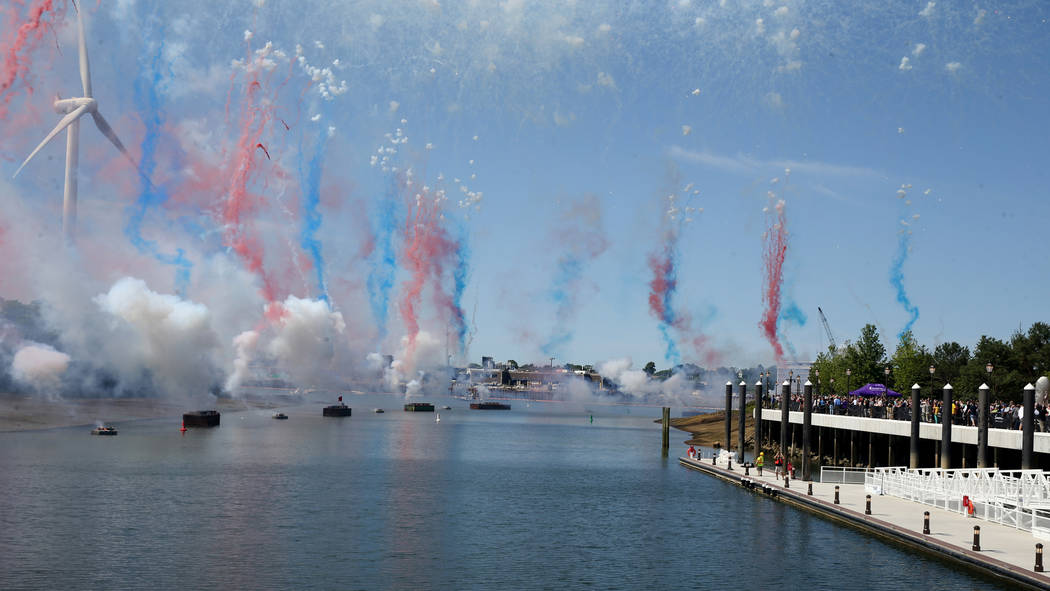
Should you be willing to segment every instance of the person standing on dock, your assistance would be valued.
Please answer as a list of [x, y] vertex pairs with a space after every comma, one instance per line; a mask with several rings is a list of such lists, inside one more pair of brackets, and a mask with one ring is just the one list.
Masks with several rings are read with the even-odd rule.
[[760, 452], [758, 456], [755, 461], [756, 466], [758, 471], [758, 476], [762, 476], [764, 464], [764, 452]]
[[774, 458], [775, 472], [775, 478], [778, 479], [781, 477], [781, 473], [783, 466], [783, 456], [779, 451]]

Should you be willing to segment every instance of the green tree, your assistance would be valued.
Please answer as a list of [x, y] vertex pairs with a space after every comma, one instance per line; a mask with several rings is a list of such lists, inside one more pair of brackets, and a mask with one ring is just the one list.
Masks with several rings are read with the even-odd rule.
[[[1019, 400], [1024, 383], [1020, 383], [1020, 388], [1015, 388], [1013, 382], [1019, 381], [1016, 375], [1010, 376], [1013, 354], [1009, 345], [998, 339], [982, 335], [973, 350], [971, 361], [960, 372], [958, 383], [952, 384], [955, 396], [961, 398], [976, 397], [980, 385], [987, 382], [992, 390], [992, 394], [996, 399], [1009, 400], [1014, 399]], [[994, 367], [991, 375], [987, 374], [986, 367], [989, 363]], [[1016, 390], [1016, 397], [1011, 393]]]
[[519, 366], [516, 360], [511, 359], [507, 361], [507, 364], [510, 369], [515, 370], [519, 369]]
[[871, 324], [867, 324], [862, 329], [860, 338], [856, 344], [849, 346], [845, 352], [846, 367], [852, 370], [851, 385], [854, 389], [867, 383], [883, 383], [885, 379], [884, 370], [887, 364], [885, 347], [881, 342], [877, 328]]
[[898, 345], [890, 362], [892, 370], [888, 386], [903, 394], [909, 394], [913, 384], [921, 384], [924, 377], [928, 377], [928, 367], [932, 361], [932, 357], [924, 345], [919, 345], [915, 340], [911, 331], [907, 331], [900, 336]]
[[[964, 367], [970, 362], [970, 350], [956, 342], [938, 344], [934, 351], [932, 364], [935, 369], [932, 379], [934, 391], [938, 386], [938, 381], [941, 387], [945, 382], [954, 384], [960, 383], [960, 376]], [[927, 375], [920, 383], [924, 388], [924, 394], [930, 387], [931, 377]]]
[[650, 361], [644, 366], [643, 371], [651, 377], [656, 371], [656, 367], [654, 361]]

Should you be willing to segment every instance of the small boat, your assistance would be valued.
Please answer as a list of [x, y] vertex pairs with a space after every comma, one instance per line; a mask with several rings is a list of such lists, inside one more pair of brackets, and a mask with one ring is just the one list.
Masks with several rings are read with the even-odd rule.
[[441, 409], [446, 410], [451, 410], [451, 407], [447, 405], [445, 405], [441, 407], [443, 408]]
[[118, 434], [117, 429], [111, 426], [99, 426], [91, 431], [91, 435], [110, 436], [114, 436]]
[[289, 418], [285, 413], [281, 412], [276, 412], [272, 415], [272, 419], [285, 420]]
[[422, 402], [414, 402], [412, 403], [408, 403], [404, 405], [404, 411], [411, 412], [434, 412], [434, 406], [432, 403]]
[[385, 412], [384, 409], [380, 408], [375, 408], [373, 413], [380, 414]]
[[440, 422], [441, 421], [440, 414], [441, 413], [437, 413], [436, 416], [436, 422]]

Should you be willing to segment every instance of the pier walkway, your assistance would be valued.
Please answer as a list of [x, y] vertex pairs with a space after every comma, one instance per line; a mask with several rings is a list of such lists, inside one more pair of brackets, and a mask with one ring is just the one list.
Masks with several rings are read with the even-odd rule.
[[[864, 484], [838, 484], [840, 504], [834, 505], [835, 483], [812, 482], [813, 494], [807, 495], [809, 482], [794, 479], [786, 489], [783, 479], [775, 480], [773, 467], [769, 465], [762, 476], [757, 476], [757, 469], [751, 468], [747, 477], [743, 467], [734, 463], [730, 472], [723, 459], [713, 466], [711, 458], [696, 459], [681, 457], [680, 464], [788, 503], [863, 530], [898, 544], [922, 550], [965, 565], [992, 577], [1031, 588], [1050, 589], [1050, 575], [1034, 571], [1036, 542], [1041, 542], [1029, 532], [907, 500], [888, 496], [872, 495], [871, 515], [865, 515], [866, 494]], [[975, 525], [980, 526], [980, 551], [972, 550]], [[923, 534], [924, 511], [930, 511], [930, 534]]]

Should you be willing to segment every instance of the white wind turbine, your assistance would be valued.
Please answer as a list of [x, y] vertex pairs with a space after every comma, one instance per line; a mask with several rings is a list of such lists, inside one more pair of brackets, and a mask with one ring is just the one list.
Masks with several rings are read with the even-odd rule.
[[77, 10], [79, 67], [84, 97], [64, 99], [57, 98], [53, 104], [56, 111], [65, 115], [56, 126], [30, 154], [15, 173], [15, 177], [37, 153], [63, 130], [67, 130], [67, 140], [63, 212], [63, 233], [67, 243], [71, 243], [75, 232], [77, 212], [77, 181], [79, 130], [80, 117], [90, 113], [99, 131], [105, 136], [138, 168], [134, 161], [103, 116], [99, 113], [97, 101], [93, 98], [83, 21], [78, 8]]

